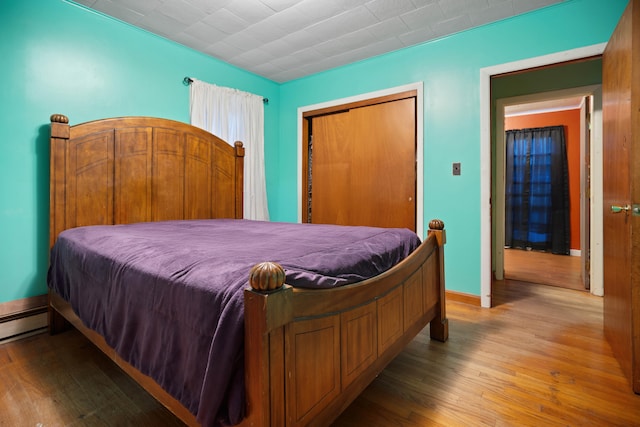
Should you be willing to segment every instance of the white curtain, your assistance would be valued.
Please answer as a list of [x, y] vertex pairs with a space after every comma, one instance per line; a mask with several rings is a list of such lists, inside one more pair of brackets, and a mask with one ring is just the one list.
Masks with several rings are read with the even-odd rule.
[[236, 141], [242, 141], [245, 148], [244, 187], [244, 219], [269, 220], [266, 190], [264, 159], [264, 108], [263, 97], [231, 88], [221, 87], [193, 79], [190, 88], [190, 118], [191, 124], [206, 130], [232, 144]]

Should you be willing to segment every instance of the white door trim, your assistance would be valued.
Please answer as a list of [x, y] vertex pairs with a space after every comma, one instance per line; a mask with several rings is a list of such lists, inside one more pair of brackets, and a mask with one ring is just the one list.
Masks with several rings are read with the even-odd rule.
[[423, 81], [353, 96], [301, 107], [299, 107], [297, 113], [298, 117], [297, 138], [297, 188], [298, 192], [297, 205], [298, 212], [297, 221], [302, 222], [302, 150], [301, 150], [303, 138], [303, 114], [307, 112], [374, 98], [391, 95], [413, 90], [417, 91], [416, 110], [416, 200], [416, 233], [422, 238], [424, 238], [424, 217], [423, 195], [424, 175], [423, 171], [424, 163], [424, 147], [423, 128], [424, 124], [423, 107]]
[[490, 84], [491, 76], [516, 71], [600, 55], [605, 51], [606, 43], [593, 45], [537, 57], [486, 67], [480, 69], [480, 156], [480, 187], [481, 191], [480, 206], [480, 263], [481, 307], [491, 307], [491, 282], [492, 278], [491, 253], [491, 169], [491, 107]]

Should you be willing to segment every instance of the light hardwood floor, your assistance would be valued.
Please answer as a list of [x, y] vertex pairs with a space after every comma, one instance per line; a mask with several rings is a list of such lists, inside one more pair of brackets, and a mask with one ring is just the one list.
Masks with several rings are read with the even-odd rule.
[[585, 291], [584, 283], [582, 279], [581, 270], [581, 258], [578, 256], [556, 255], [549, 253], [534, 251], [529, 251], [518, 249], [505, 249], [504, 254], [505, 278], [530, 283], [544, 284], [578, 290]]
[[424, 332], [395, 360], [339, 419], [335, 426], [473, 426], [480, 425], [503, 426], [627, 426], [640, 425], [640, 396], [633, 394], [602, 333], [602, 300], [587, 293], [547, 286], [505, 281], [494, 285], [495, 307], [489, 310], [454, 302], [448, 303], [448, 316], [450, 320], [450, 340], [444, 344], [430, 341]]
[[[640, 396], [634, 395], [602, 333], [602, 300], [587, 293], [554, 287], [506, 281], [494, 285], [495, 308], [485, 309], [458, 302], [447, 302], [451, 338], [445, 343], [431, 341], [426, 328], [335, 422], [334, 427], [368, 426], [640, 426]], [[69, 331], [54, 337], [43, 334], [0, 346], [0, 426], [129, 426], [161, 426], [180, 425], [177, 421], [76, 332]]]

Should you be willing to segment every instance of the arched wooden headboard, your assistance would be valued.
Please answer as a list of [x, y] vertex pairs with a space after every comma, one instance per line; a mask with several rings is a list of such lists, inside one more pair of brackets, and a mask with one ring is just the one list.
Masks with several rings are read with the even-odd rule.
[[123, 117], [100, 120], [69, 126], [67, 116], [56, 114], [51, 116], [50, 245], [54, 243], [58, 234], [65, 229], [88, 225], [116, 224], [177, 219], [243, 218], [243, 170], [244, 150], [241, 141], [232, 146], [221, 139], [199, 128], [173, 120], [145, 117]]

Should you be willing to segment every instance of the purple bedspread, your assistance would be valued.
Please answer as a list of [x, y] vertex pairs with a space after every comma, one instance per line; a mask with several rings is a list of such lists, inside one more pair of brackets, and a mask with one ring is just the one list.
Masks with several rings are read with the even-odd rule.
[[278, 261], [285, 269], [287, 283], [295, 287], [326, 288], [357, 282], [382, 273], [406, 257], [420, 244], [419, 237], [409, 230], [265, 222], [245, 220], [193, 220], [75, 228], [61, 232], [52, 250], [48, 285], [68, 302], [86, 326], [100, 333], [121, 357], [158, 382], [163, 388], [187, 407], [204, 426], [240, 423], [245, 411], [243, 348], [244, 344], [243, 289], [247, 286], [250, 267], [262, 261]]

